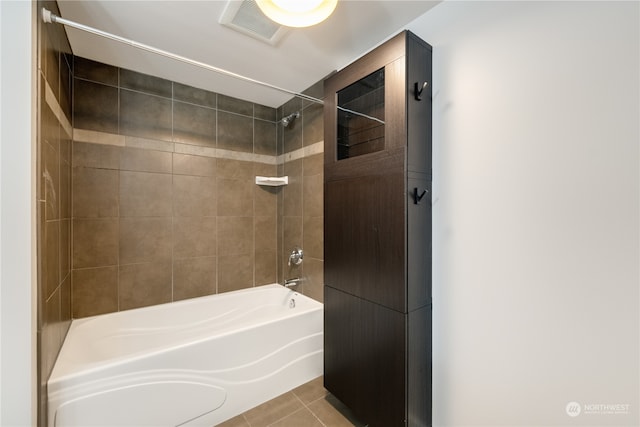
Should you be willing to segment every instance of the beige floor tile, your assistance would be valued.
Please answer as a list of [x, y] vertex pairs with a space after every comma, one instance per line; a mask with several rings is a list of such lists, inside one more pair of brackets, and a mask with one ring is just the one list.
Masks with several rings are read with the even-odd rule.
[[316, 400], [326, 396], [328, 394], [327, 390], [323, 387], [323, 375], [298, 387], [293, 390], [293, 393], [306, 405]]
[[320, 421], [307, 409], [303, 408], [284, 418], [274, 423], [269, 425], [269, 427], [323, 427]]
[[282, 419], [291, 414], [304, 407], [300, 401], [292, 392], [288, 392], [254, 408], [244, 413], [244, 415], [251, 427], [266, 427], [277, 421]]
[[217, 424], [216, 427], [251, 427], [250, 425], [246, 420], [243, 415], [239, 415], [220, 424]]
[[358, 420], [348, 408], [323, 387], [323, 375], [286, 393], [256, 407], [216, 427], [366, 427], [366, 425]]
[[308, 407], [320, 420], [325, 426], [336, 427], [351, 427], [355, 426], [359, 427], [363, 427], [366, 425], [358, 421], [348, 408], [332, 395], [328, 394], [326, 397], [317, 400], [308, 405]]

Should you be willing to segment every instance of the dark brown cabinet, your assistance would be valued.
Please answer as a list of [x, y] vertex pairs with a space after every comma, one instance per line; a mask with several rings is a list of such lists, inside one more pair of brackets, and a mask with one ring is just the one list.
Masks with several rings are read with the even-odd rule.
[[325, 81], [325, 183], [324, 187], [325, 219], [325, 387], [354, 411], [357, 416], [371, 427], [426, 426], [431, 424], [431, 126], [431, 46], [406, 30]]

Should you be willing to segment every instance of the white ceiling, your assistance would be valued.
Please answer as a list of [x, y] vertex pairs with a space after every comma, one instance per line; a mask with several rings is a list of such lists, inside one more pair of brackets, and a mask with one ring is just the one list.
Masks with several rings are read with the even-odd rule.
[[[403, 29], [409, 23], [440, 2], [438, 1], [415, 0], [411, 1], [385, 0], [372, 1], [340, 0], [334, 13], [324, 22], [314, 27], [289, 29], [276, 46], [259, 41], [223, 26], [218, 21], [226, 5], [227, 0], [185, 1], [118, 1], [110, 0], [70, 1], [58, 0], [61, 17], [248, 77], [297, 92], [303, 91], [335, 70], [339, 70], [363, 54]], [[268, 106], [277, 107], [290, 99], [291, 95], [222, 75], [137, 49], [133, 47], [71, 28], [66, 28], [73, 54], [105, 63], [149, 74]]]

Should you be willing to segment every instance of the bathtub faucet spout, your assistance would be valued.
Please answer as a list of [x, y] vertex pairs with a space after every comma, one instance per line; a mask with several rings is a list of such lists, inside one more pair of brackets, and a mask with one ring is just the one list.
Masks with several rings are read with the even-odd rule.
[[295, 277], [297, 278], [286, 279], [284, 283], [284, 285], [287, 289], [288, 288], [299, 285], [302, 279]]

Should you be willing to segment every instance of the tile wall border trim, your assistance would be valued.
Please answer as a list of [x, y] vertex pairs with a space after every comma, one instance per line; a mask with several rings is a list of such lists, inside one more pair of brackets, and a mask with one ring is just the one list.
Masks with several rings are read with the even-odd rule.
[[73, 134], [73, 129], [71, 124], [62, 109], [59, 102], [49, 84], [47, 80], [44, 78], [45, 88], [45, 101], [56, 117], [66, 133], [70, 138]]
[[72, 128], [73, 142], [80, 142], [161, 151], [224, 159], [253, 162], [271, 165], [281, 165], [287, 162], [309, 157], [324, 152], [324, 140], [281, 155], [275, 156], [220, 149], [211, 147], [174, 142], [149, 139], [82, 129]]
[[290, 152], [277, 156], [277, 164], [283, 164], [287, 162], [309, 157], [316, 154], [320, 154], [324, 152], [324, 141], [318, 142]]

